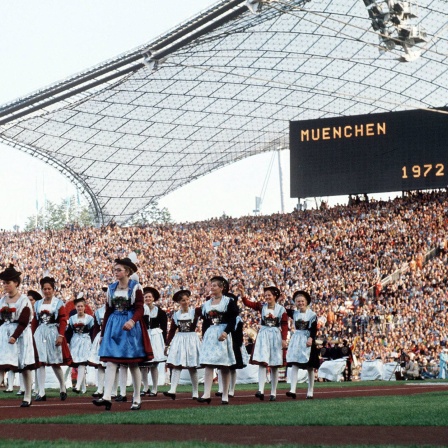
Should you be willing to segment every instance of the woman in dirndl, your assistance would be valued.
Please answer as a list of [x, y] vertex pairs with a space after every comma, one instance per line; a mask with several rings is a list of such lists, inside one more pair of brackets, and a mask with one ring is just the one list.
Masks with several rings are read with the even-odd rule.
[[307, 399], [312, 399], [314, 390], [314, 369], [319, 369], [319, 353], [316, 347], [317, 321], [317, 315], [309, 307], [311, 301], [311, 297], [309, 293], [305, 291], [297, 291], [292, 295], [297, 309], [295, 310], [288, 309], [287, 314], [293, 320], [295, 329], [289, 343], [286, 360], [289, 368], [290, 366], [290, 391], [285, 395], [296, 400], [296, 387], [298, 379], [298, 369], [308, 370], [308, 384]]
[[[141, 365], [143, 388], [142, 396], [146, 395], [150, 397], [156, 397], [158, 393], [158, 379], [159, 375], [158, 368], [158, 364], [165, 362], [167, 358], [165, 354], [165, 343], [167, 335], [167, 317], [166, 312], [155, 304], [160, 298], [160, 294], [158, 290], [152, 287], [143, 287], [145, 310], [144, 319], [146, 320], [148, 332], [153, 353], [153, 359], [147, 364]], [[152, 388], [148, 388], [148, 375], [149, 371], [151, 372]]]
[[46, 375], [45, 366], [51, 366], [58, 381], [60, 386], [60, 397], [61, 401], [66, 400], [67, 396], [63, 370], [61, 366], [66, 365], [70, 365], [72, 361], [70, 351], [65, 336], [67, 325], [67, 317], [63, 301], [55, 296], [55, 278], [46, 276], [40, 280], [43, 295], [43, 299], [35, 302], [35, 312], [32, 322], [32, 326], [39, 368], [38, 367], [37, 374], [39, 390], [35, 401], [46, 401], [45, 387]]
[[[106, 307], [103, 303], [94, 313], [94, 322], [92, 330], [92, 335], [93, 341], [88, 360], [88, 364], [97, 370], [97, 390], [91, 396], [95, 398], [100, 398], [103, 396], [106, 364], [100, 361], [99, 352], [101, 337], [101, 333]], [[102, 291], [106, 293], [108, 288], [106, 286], [102, 287]]]
[[288, 316], [284, 307], [278, 304], [277, 301], [281, 294], [279, 289], [275, 286], [271, 286], [264, 288], [264, 295], [265, 303], [258, 302], [249, 300], [244, 294], [244, 285], [238, 284], [238, 291], [242, 298], [243, 303], [248, 307], [260, 312], [261, 316], [260, 328], [256, 339], [251, 358], [250, 364], [259, 365], [259, 389], [255, 396], [261, 400], [264, 400], [264, 391], [267, 375], [267, 367], [270, 367], [271, 385], [270, 401], [276, 401], [276, 394], [278, 382], [278, 369], [283, 366], [283, 349], [286, 349], [287, 344], [286, 340], [288, 335]]
[[76, 386], [72, 388], [72, 391], [79, 394], [86, 391], [85, 381], [86, 375], [86, 368], [92, 345], [91, 334], [94, 323], [94, 318], [90, 315], [85, 313], [85, 299], [82, 297], [74, 300], [76, 314], [72, 315], [68, 322], [67, 335], [67, 339], [69, 343], [72, 360], [73, 361], [72, 366], [77, 368], [77, 379]]
[[29, 407], [31, 404], [32, 382], [32, 370], [36, 369], [32, 333], [30, 324], [33, 314], [32, 307], [27, 295], [21, 294], [18, 288], [21, 282], [20, 274], [11, 263], [0, 275], [2, 281], [5, 294], [0, 298], [0, 371], [2, 374], [6, 371], [22, 372], [24, 384], [24, 393], [23, 400], [20, 407]]
[[200, 350], [200, 341], [196, 329], [199, 317], [201, 313], [201, 308], [194, 308], [190, 306], [190, 300], [191, 292], [188, 290], [180, 290], [175, 293], [173, 297], [173, 301], [179, 304], [179, 309], [173, 314], [167, 339], [166, 346], [168, 351], [167, 365], [172, 371], [169, 391], [162, 393], [166, 396], [175, 401], [177, 388], [180, 378], [182, 369], [188, 369], [190, 375], [192, 386], [192, 398], [197, 400], [198, 396], [198, 374], [197, 370], [200, 366], [199, 358]]
[[209, 404], [211, 400], [210, 396], [214, 373], [214, 369], [219, 369], [222, 376], [223, 391], [222, 392], [222, 404], [228, 405], [229, 399], [230, 367], [236, 364], [236, 359], [234, 354], [231, 333], [234, 329], [239, 310], [234, 300], [224, 295], [223, 293], [227, 280], [220, 276], [215, 276], [210, 281], [210, 298], [202, 306], [202, 315], [203, 323], [202, 327], [203, 337], [200, 353], [200, 364], [205, 368], [204, 377], [204, 395], [197, 400], [200, 404], [205, 402]]
[[153, 359], [150, 341], [143, 318], [143, 293], [142, 288], [138, 281], [130, 278], [137, 270], [137, 266], [128, 258], [115, 259], [114, 272], [117, 281], [109, 285], [107, 293], [106, 308], [102, 331], [102, 338], [99, 353], [101, 362], [106, 362], [105, 383], [103, 397], [93, 400], [93, 404], [100, 407], [104, 406], [106, 410], [110, 410], [112, 405], [111, 396], [118, 364], [129, 366], [133, 385], [133, 401], [130, 410], [139, 410], [141, 406], [140, 388], [141, 380], [141, 374], [139, 364]]

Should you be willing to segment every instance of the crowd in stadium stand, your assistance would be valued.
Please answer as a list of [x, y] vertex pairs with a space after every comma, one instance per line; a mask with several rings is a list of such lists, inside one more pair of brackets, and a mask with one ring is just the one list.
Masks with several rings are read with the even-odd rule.
[[[263, 287], [276, 284], [283, 294], [278, 302], [288, 308], [295, 290], [309, 291], [313, 298], [312, 308], [319, 317], [318, 339], [334, 345], [346, 338], [350, 344], [355, 343], [354, 352], [359, 361], [380, 358], [384, 361], [399, 358], [404, 353], [412, 355], [419, 363], [421, 373], [430, 377], [437, 372], [440, 355], [448, 346], [448, 317], [447, 310], [448, 254], [446, 250], [448, 201], [446, 191], [410, 194], [390, 201], [354, 200], [350, 205], [280, 214], [233, 219], [226, 217], [201, 222], [130, 227], [111, 225], [99, 228], [70, 228], [62, 231], [4, 232], [0, 233], [1, 255], [0, 264], [3, 269], [12, 261], [23, 274], [23, 289], [39, 289], [39, 279], [48, 274], [57, 279], [56, 288], [60, 297], [69, 303], [82, 291], [93, 310], [105, 300], [101, 287], [113, 281], [111, 267], [114, 259], [134, 251], [138, 254], [140, 284], [158, 289], [161, 294], [160, 306], [170, 314], [175, 307], [172, 301], [173, 293], [182, 288], [190, 289], [198, 306], [208, 294], [208, 280], [214, 275], [224, 275], [234, 288], [239, 281], [244, 283], [247, 294], [254, 299], [261, 300]], [[257, 328], [257, 318], [250, 309], [240, 306], [247, 336], [253, 336]], [[385, 277], [403, 269], [398, 278], [387, 284], [382, 283]], [[426, 260], [426, 255], [433, 249], [436, 256]]]

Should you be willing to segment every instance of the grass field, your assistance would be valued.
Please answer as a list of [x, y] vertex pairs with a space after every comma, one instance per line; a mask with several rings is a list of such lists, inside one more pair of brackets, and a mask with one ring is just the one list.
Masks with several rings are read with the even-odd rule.
[[[448, 423], [448, 386], [446, 392], [430, 392], [421, 394], [367, 397], [349, 397], [342, 393], [340, 398], [316, 400], [281, 401], [261, 404], [257, 401], [247, 404], [232, 406], [189, 406], [183, 409], [142, 410], [138, 412], [103, 412], [81, 415], [77, 414], [54, 417], [45, 417], [29, 419], [1, 420], [0, 425], [10, 423], [22, 425], [55, 423], [87, 426], [92, 424], [113, 425], [149, 425], [153, 424], [172, 425], [237, 425], [314, 426], [388, 426], [414, 426], [421, 427], [434, 426], [445, 427]], [[186, 448], [197, 447], [202, 448], [243, 446], [200, 442], [118, 443], [83, 443], [83, 447], [111, 448], [118, 447], [169, 447]], [[48, 447], [48, 443], [55, 447], [78, 447], [80, 442], [57, 441], [39, 442], [9, 440], [0, 433], [0, 446], [29, 447]], [[323, 390], [337, 387], [342, 391], [381, 384], [390, 387], [403, 387], [405, 382], [354, 382], [352, 383], [318, 383], [315, 390]], [[238, 387], [248, 395], [257, 389], [257, 385], [246, 385]], [[281, 395], [288, 385], [282, 383], [278, 389]], [[58, 397], [57, 391], [48, 391], [48, 397]], [[0, 394], [0, 400], [11, 398], [10, 394]], [[189, 391], [188, 387], [178, 388], [178, 392]], [[297, 445], [274, 445], [283, 448]], [[396, 445], [381, 445], [382, 448], [389, 446], [400, 447]], [[370, 447], [379, 445], [368, 444]]]

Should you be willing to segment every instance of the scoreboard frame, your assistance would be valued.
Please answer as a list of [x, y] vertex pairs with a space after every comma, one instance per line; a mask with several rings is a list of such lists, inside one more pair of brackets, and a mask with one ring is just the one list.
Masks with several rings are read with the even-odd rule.
[[300, 198], [432, 189], [446, 187], [448, 183], [448, 108], [439, 108], [432, 110], [416, 110], [338, 117], [290, 122], [290, 160], [291, 198]]

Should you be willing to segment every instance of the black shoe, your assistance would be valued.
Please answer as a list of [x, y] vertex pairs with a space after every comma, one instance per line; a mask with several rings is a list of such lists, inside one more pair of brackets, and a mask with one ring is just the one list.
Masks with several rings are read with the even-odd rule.
[[114, 401], [117, 402], [127, 402], [127, 398], [126, 396], [118, 395], [115, 399]]
[[222, 392], [216, 392], [215, 395], [217, 397], [222, 397], [223, 393], [222, 395]]
[[13, 393], [13, 390], [4, 390], [3, 393]]
[[101, 398], [103, 397], [103, 393], [96, 392], [92, 394], [92, 397], [95, 398]]
[[221, 401], [221, 405], [227, 405], [230, 403], [227, 401], [223, 401], [225, 400]]
[[135, 403], [135, 402], [131, 405], [130, 410], [134, 411], [136, 410], [140, 410], [141, 408], [141, 403]]
[[35, 399], [35, 401], [47, 401], [46, 395], [43, 396], [37, 395]]
[[196, 400], [197, 402], [198, 398], [199, 397], [192, 397], [192, 400]]
[[141, 391], [140, 393], [140, 397], [142, 397], [146, 395], [146, 392], [145, 391]]
[[269, 401], [276, 401], [276, 396], [272, 395], [270, 395]]
[[235, 396], [232, 394], [228, 394], [229, 397], [232, 398]]
[[16, 394], [16, 395], [21, 396], [22, 396], [26, 393], [23, 391], [19, 390]]
[[205, 403], [210, 404], [211, 400], [211, 398], [205, 398], [199, 397], [198, 399], [197, 397], [197, 402], [201, 403]]
[[61, 401], [65, 401], [67, 398], [67, 393], [65, 392], [60, 392], [60, 399]]
[[92, 400], [92, 402], [95, 406], [99, 407], [104, 406], [106, 411], [108, 411], [111, 409], [112, 405], [111, 401], [107, 400], [104, 400], [103, 398], [99, 398], [101, 399]]
[[307, 395], [306, 398], [307, 399], [313, 399], [313, 396], [311, 396]]
[[264, 401], [264, 394], [260, 392], [262, 391], [257, 391], [255, 395], [255, 397], [261, 399], [259, 400]]
[[30, 407], [31, 405], [31, 400], [30, 402], [26, 401], [22, 401], [21, 405], [19, 406], [22, 407]]
[[296, 397], [296, 393], [288, 392], [286, 392], [286, 396], [292, 398], [292, 399], [296, 399], [297, 395]]
[[157, 397], [158, 393], [158, 392], [150, 392], [146, 394], [150, 397]]
[[172, 399], [173, 400], [177, 399], [176, 398], [176, 394], [174, 393], [167, 392], [163, 392], [163, 395]]
[[79, 394], [82, 392], [75, 387], [73, 387], [72, 389], [72, 393], [73, 392], [77, 394]]

